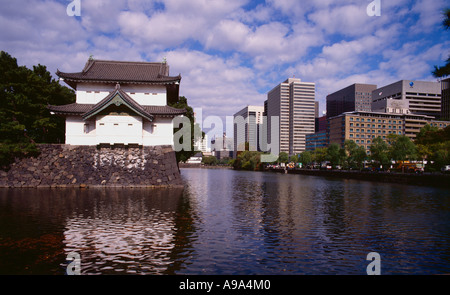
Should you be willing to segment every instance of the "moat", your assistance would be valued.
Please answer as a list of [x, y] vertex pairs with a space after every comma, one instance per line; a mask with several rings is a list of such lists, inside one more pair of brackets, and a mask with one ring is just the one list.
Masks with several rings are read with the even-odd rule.
[[237, 171], [226, 169], [180, 169], [186, 188], [132, 189], [115, 188], [19, 189], [0, 189], [0, 274], [66, 274], [67, 254], [75, 251], [81, 255], [81, 274], [223, 274], [227, 275], [254, 274], [366, 274], [367, 254], [374, 251], [381, 255], [381, 274], [450, 274], [450, 189], [302, 175]]

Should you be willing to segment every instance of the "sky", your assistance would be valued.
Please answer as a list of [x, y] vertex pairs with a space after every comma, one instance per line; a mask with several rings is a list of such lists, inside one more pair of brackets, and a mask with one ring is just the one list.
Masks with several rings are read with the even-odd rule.
[[321, 113], [325, 110], [327, 95], [355, 83], [375, 84], [381, 87], [403, 79], [412, 80], [437, 81], [431, 74], [434, 65], [443, 65], [450, 52], [450, 32], [442, 28], [442, 10], [449, 5], [445, 0], [378, 0], [380, 15], [369, 16], [366, 8], [373, 2], [369, 0], [181, 0], [79, 0], [80, 15], [69, 16], [67, 8], [73, 2], [69, 0], [0, 0], [0, 49], [17, 58], [18, 64], [30, 67], [39, 64], [45, 65], [55, 78], [57, 69], [64, 72], [80, 72], [91, 54], [96, 59], [159, 62], [166, 58], [173, 76], [181, 74], [180, 95], [187, 97], [189, 105], [202, 111], [203, 120], [208, 116], [231, 116], [248, 105], [262, 105], [271, 89], [288, 78], [294, 77], [306, 82], [314, 82]]

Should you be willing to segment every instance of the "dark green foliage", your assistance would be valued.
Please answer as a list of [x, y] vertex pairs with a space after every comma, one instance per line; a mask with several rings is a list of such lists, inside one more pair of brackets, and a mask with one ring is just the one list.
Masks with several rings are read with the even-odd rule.
[[29, 69], [24, 66], [18, 66], [17, 60], [2, 50], [0, 56], [0, 164], [2, 169], [6, 169], [15, 157], [23, 157], [36, 155], [38, 151], [35, 143], [63, 143], [65, 134], [64, 118], [51, 115], [46, 105], [61, 105], [75, 102], [75, 92], [59, 84], [51, 75], [43, 65], [33, 66], [33, 70]]
[[[173, 103], [168, 103], [169, 106], [180, 109], [185, 109], [186, 111], [185, 115], [190, 121], [191, 134], [190, 145], [190, 151], [183, 150], [176, 153], [177, 162], [186, 162], [190, 157], [194, 155], [197, 151], [194, 150], [194, 143], [197, 138], [194, 138], [195, 134], [202, 134], [204, 137], [204, 133], [200, 129], [199, 124], [194, 124], [195, 120], [194, 116], [195, 117], [193, 109], [188, 105], [187, 98], [183, 96], [180, 96], [177, 102]], [[182, 126], [179, 128], [174, 128], [174, 133], [175, 133], [184, 127]], [[179, 143], [182, 144], [182, 142]]]

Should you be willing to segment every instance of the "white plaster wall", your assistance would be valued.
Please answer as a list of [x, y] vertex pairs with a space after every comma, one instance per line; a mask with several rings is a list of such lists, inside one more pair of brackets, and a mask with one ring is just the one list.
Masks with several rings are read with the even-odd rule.
[[173, 145], [173, 126], [171, 118], [157, 118], [152, 122], [148, 122], [150, 121], [145, 120], [143, 126], [144, 126], [143, 133], [143, 145]]
[[113, 144], [117, 143], [130, 144], [138, 144], [142, 145], [142, 118], [138, 116], [119, 116], [109, 115], [107, 116], [97, 116], [96, 127], [97, 130], [96, 133], [97, 138], [96, 139], [97, 143], [108, 143]]
[[[121, 85], [121, 89], [124, 91], [138, 103], [142, 105], [146, 105], [165, 106], [167, 103], [167, 95], [165, 86], [159, 85]], [[115, 89], [115, 85], [110, 84], [92, 83], [80, 83], [77, 85], [76, 96], [76, 102], [82, 104], [96, 104], [107, 96], [111, 92]]]
[[[97, 145], [96, 138], [96, 134], [95, 121], [84, 121], [81, 117], [75, 116], [68, 116], [66, 119], [66, 144], [73, 145]], [[85, 128], [85, 124], [88, 124], [87, 128]], [[89, 133], [85, 133], [86, 130]]]

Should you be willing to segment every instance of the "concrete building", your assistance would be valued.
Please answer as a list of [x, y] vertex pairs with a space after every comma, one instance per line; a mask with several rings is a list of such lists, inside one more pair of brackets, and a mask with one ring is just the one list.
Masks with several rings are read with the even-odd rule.
[[[314, 133], [315, 125], [315, 83], [303, 82], [297, 78], [290, 78], [272, 89], [267, 95], [267, 123], [267, 130], [268, 142], [272, 144], [272, 132], [278, 132], [279, 136], [279, 152], [285, 152], [291, 155], [297, 154], [303, 152], [306, 147], [306, 134]], [[279, 130], [271, 130], [272, 122], [277, 117], [279, 121]]]
[[224, 131], [223, 135], [218, 137], [214, 136], [214, 137], [211, 141], [211, 145], [212, 155], [216, 157], [219, 160], [226, 158], [233, 158], [236, 153], [237, 152], [233, 151], [234, 145], [234, 139], [232, 138], [227, 137], [225, 132]]
[[340, 114], [345, 112], [360, 111], [371, 111], [372, 103], [372, 93], [377, 87], [377, 85], [369, 84], [364, 84], [356, 83], [335, 92], [326, 96], [326, 107], [327, 115], [329, 118], [340, 115]]
[[203, 138], [199, 138], [195, 143], [194, 141], [194, 150], [202, 152], [203, 154], [207, 153], [211, 153], [211, 149], [212, 148], [208, 147], [208, 136], [206, 133]]
[[380, 113], [376, 112], [348, 112], [329, 119], [329, 143], [337, 143], [343, 147], [345, 140], [353, 140], [357, 144], [364, 147], [368, 153], [373, 138], [380, 137], [385, 140], [389, 134], [405, 135], [414, 140], [421, 129], [427, 124], [440, 128], [444, 128], [450, 124], [450, 121], [436, 121], [434, 117], [422, 115], [408, 114]]
[[65, 73], [58, 71], [57, 75], [76, 91], [76, 102], [72, 104], [48, 107], [51, 113], [64, 116], [66, 120], [66, 132], [65, 143], [70, 145], [131, 144], [146, 146], [163, 145], [173, 145], [173, 118], [187, 111], [170, 107], [166, 104], [171, 101], [175, 103], [178, 99], [181, 76], [169, 76], [169, 67], [167, 63], [131, 62], [96, 60], [90, 58], [81, 72], [75, 73]]
[[249, 143], [249, 151], [260, 151], [259, 144], [260, 140], [259, 135], [260, 135], [259, 128], [263, 121], [264, 106], [246, 106], [241, 110], [234, 114], [234, 151], [241, 151], [245, 150], [245, 143]]
[[448, 78], [441, 81], [441, 119], [446, 120], [450, 120], [450, 78]]
[[430, 116], [437, 118], [440, 118], [441, 108], [441, 86], [439, 82], [416, 81], [406, 80], [402, 80], [374, 90], [372, 93], [372, 111], [379, 112], [402, 114], [406, 114], [410, 113], [414, 114]]

